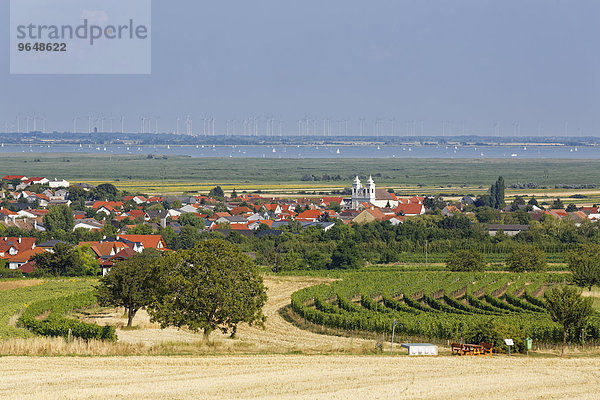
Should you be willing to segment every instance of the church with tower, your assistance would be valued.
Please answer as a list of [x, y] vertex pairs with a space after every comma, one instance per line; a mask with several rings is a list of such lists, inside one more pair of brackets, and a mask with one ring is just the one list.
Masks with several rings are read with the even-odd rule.
[[351, 209], [359, 209], [360, 206], [365, 203], [369, 203], [380, 208], [388, 207], [395, 208], [398, 206], [398, 202], [394, 196], [393, 196], [384, 189], [376, 189], [376, 185], [371, 176], [370, 176], [364, 188], [358, 176], [355, 177], [352, 187]]

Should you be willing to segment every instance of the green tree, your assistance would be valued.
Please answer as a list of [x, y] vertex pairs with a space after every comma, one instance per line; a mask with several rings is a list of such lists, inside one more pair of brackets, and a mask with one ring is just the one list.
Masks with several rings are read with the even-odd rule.
[[553, 320], [561, 325], [563, 329], [563, 339], [561, 355], [564, 355], [564, 349], [569, 330], [584, 326], [587, 320], [593, 314], [592, 305], [592, 299], [582, 297], [580, 292], [574, 287], [565, 285], [554, 287], [545, 293], [544, 296], [547, 310]]
[[161, 264], [157, 294], [148, 308], [153, 321], [159, 322], [162, 327], [172, 326], [185, 327], [193, 331], [202, 330], [206, 341], [212, 331], [218, 329], [225, 333], [230, 332], [234, 335], [240, 323], [263, 324], [265, 319], [262, 310], [267, 298], [262, 279], [257, 268], [249, 257], [245, 255], [234, 245], [220, 239], [212, 239], [200, 243], [194, 249], [175, 252], [164, 257]]
[[507, 263], [508, 269], [512, 272], [538, 272], [545, 271], [547, 267], [546, 260], [546, 254], [538, 247], [534, 245], [522, 245], [513, 250], [507, 259]]
[[89, 245], [76, 246], [74, 250], [75, 251], [79, 260], [77, 269], [73, 270], [72, 274], [79, 276], [92, 276], [100, 274], [100, 265]]
[[98, 200], [111, 201], [116, 201], [118, 194], [118, 190], [114, 185], [110, 184], [99, 184], [95, 189], [93, 195], [94, 199]]
[[225, 196], [223, 189], [219, 186], [215, 186], [217, 187], [212, 188], [209, 193], [209, 197], [216, 198], [224, 198]]
[[192, 213], [185, 213], [180, 215], [178, 221], [182, 226], [189, 225], [195, 227], [199, 229], [204, 229], [205, 225], [205, 222], [203, 218], [196, 215]]
[[551, 207], [553, 209], [564, 209], [564, 205], [560, 198], [557, 198], [553, 203]]
[[534, 195], [528, 202], [528, 205], [535, 206], [539, 206], [539, 204], [536, 198], [535, 197]]
[[449, 270], [454, 272], [469, 271], [483, 271], [486, 264], [483, 254], [474, 250], [458, 250], [447, 254], [446, 259], [446, 265]]
[[81, 200], [85, 201], [87, 200], [91, 200], [93, 196], [93, 193], [87, 191], [80, 187], [76, 186], [71, 186], [68, 190], [68, 198], [73, 202]]
[[170, 204], [170, 208], [173, 209], [179, 209], [183, 207], [183, 205], [181, 201], [177, 199]]
[[500, 223], [502, 215], [500, 211], [492, 208], [488, 206], [479, 207], [475, 210], [475, 214], [478, 221], [482, 223]]
[[484, 194], [479, 196], [478, 196], [474, 203], [475, 207], [492, 207], [492, 202], [493, 204], [492, 198], [490, 194]]
[[49, 275], [58, 277], [63, 276], [74, 276], [81, 275], [81, 267], [82, 261], [80, 260], [78, 252], [69, 244], [58, 242], [53, 248], [53, 252], [46, 252], [37, 254], [32, 257], [32, 260], [37, 264], [33, 275], [40, 276]]
[[131, 328], [134, 317], [140, 309], [149, 305], [156, 289], [155, 284], [159, 282], [156, 278], [157, 274], [158, 262], [160, 255], [156, 249], [147, 249], [141, 254], [135, 255], [128, 259], [117, 262], [106, 276], [102, 277], [98, 286], [96, 286], [98, 300], [100, 305], [104, 306], [125, 307], [128, 318], [127, 326]]
[[232, 190], [231, 197], [233, 199], [234, 199], [238, 197], [238, 195], [235, 188]]
[[195, 247], [197, 243], [201, 240], [201, 235], [198, 230], [198, 229], [190, 225], [184, 225], [181, 229], [176, 245], [174, 249], [191, 249]]
[[505, 184], [503, 176], [499, 176], [497, 180], [490, 188], [490, 197], [491, 207], [496, 209], [503, 208], [505, 205], [504, 196], [505, 198]]
[[575, 284], [581, 287], [587, 287], [591, 292], [593, 285], [600, 285], [600, 245], [596, 244], [588, 244], [579, 247], [577, 250], [566, 252], [564, 257], [572, 273], [572, 278]]
[[525, 340], [526, 336], [518, 327], [513, 324], [506, 324], [494, 318], [483, 318], [472, 325], [467, 325], [463, 338], [466, 343], [492, 343], [495, 352], [501, 351], [508, 352], [508, 347], [503, 340], [506, 338], [512, 338], [514, 342], [514, 346], [513, 351], [522, 352], [526, 351]]
[[424, 199], [423, 204], [428, 210], [442, 210], [446, 207], [446, 203], [442, 197], [438, 195], [433, 197], [429, 196]]
[[337, 247], [333, 252], [331, 257], [331, 261], [328, 267], [330, 269], [357, 269], [361, 267], [361, 258], [358, 249], [354, 243], [349, 241], [345, 241], [340, 244]]
[[227, 212], [229, 211], [227, 207], [224, 203], [220, 202], [214, 206], [214, 212]]
[[574, 203], [569, 203], [566, 209], [566, 212], [574, 212], [578, 211], [578, 209], [576, 205]]
[[151, 227], [151, 226], [143, 224], [138, 224], [128, 229], [127, 230], [127, 234], [132, 235], [150, 235], [154, 233]]
[[75, 222], [72, 210], [68, 206], [62, 205], [58, 205], [50, 207], [48, 212], [43, 219], [45, 228], [51, 232], [59, 232], [57, 231], [72, 232]]

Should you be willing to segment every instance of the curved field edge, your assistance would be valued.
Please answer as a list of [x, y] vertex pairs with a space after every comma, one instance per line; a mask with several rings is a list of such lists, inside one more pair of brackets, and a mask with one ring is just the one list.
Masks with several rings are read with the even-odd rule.
[[30, 306], [38, 302], [57, 299], [62, 297], [81, 294], [92, 290], [96, 280], [84, 279], [61, 279], [59, 280], [48, 280], [34, 286], [24, 287], [20, 287], [13, 289], [0, 291], [0, 339], [23, 338], [33, 337], [35, 335], [28, 330], [16, 326], [16, 321], [21, 314]]
[[87, 308], [97, 304], [96, 290], [90, 290], [86, 292], [39, 301], [29, 306], [20, 317], [18, 321], [17, 326], [25, 328], [37, 335], [53, 337], [62, 337], [70, 340], [73, 338], [80, 338], [86, 340], [94, 339], [116, 341], [115, 328], [109, 325], [101, 326], [80, 321], [76, 319], [64, 317], [66, 314], [78, 309]]
[[[335, 334], [364, 336], [368, 334], [387, 335], [392, 333], [393, 321], [398, 321], [394, 332], [401, 337], [416, 338], [438, 341], [459, 340], [475, 327], [494, 319], [506, 325], [514, 326], [538, 343], [551, 344], [562, 341], [562, 329], [550, 319], [540, 298], [546, 288], [554, 284], [563, 282], [564, 276], [553, 274], [501, 274], [479, 273], [382, 273], [372, 274], [350, 273], [343, 281], [306, 288], [294, 293], [291, 299], [291, 306], [294, 312], [307, 326], [311, 323], [325, 332], [333, 330]], [[585, 327], [585, 342], [595, 344], [600, 343], [600, 318], [596, 312]], [[579, 332], [570, 332], [570, 341], [579, 342]]]

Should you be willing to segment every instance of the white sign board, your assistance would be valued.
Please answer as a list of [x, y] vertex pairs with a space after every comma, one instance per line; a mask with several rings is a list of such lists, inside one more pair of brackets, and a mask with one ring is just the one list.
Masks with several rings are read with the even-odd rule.
[[513, 339], [504, 339], [506, 345], [509, 346], [513, 346], [514, 344]]

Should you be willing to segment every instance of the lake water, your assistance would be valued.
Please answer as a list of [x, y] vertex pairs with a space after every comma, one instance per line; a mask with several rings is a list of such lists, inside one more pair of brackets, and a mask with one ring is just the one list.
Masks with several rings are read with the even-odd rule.
[[557, 146], [481, 146], [386, 146], [382, 145], [322, 146], [218, 146], [207, 145], [191, 146], [163, 145], [151, 146], [81, 145], [6, 145], [0, 145], [0, 153], [27, 153], [31, 154], [54, 153], [99, 154], [121, 154], [183, 156], [199, 157], [244, 158], [395, 158], [457, 158], [462, 159], [487, 158], [506, 159], [533, 158], [564, 159], [600, 159], [600, 147], [585, 146], [581, 147]]

